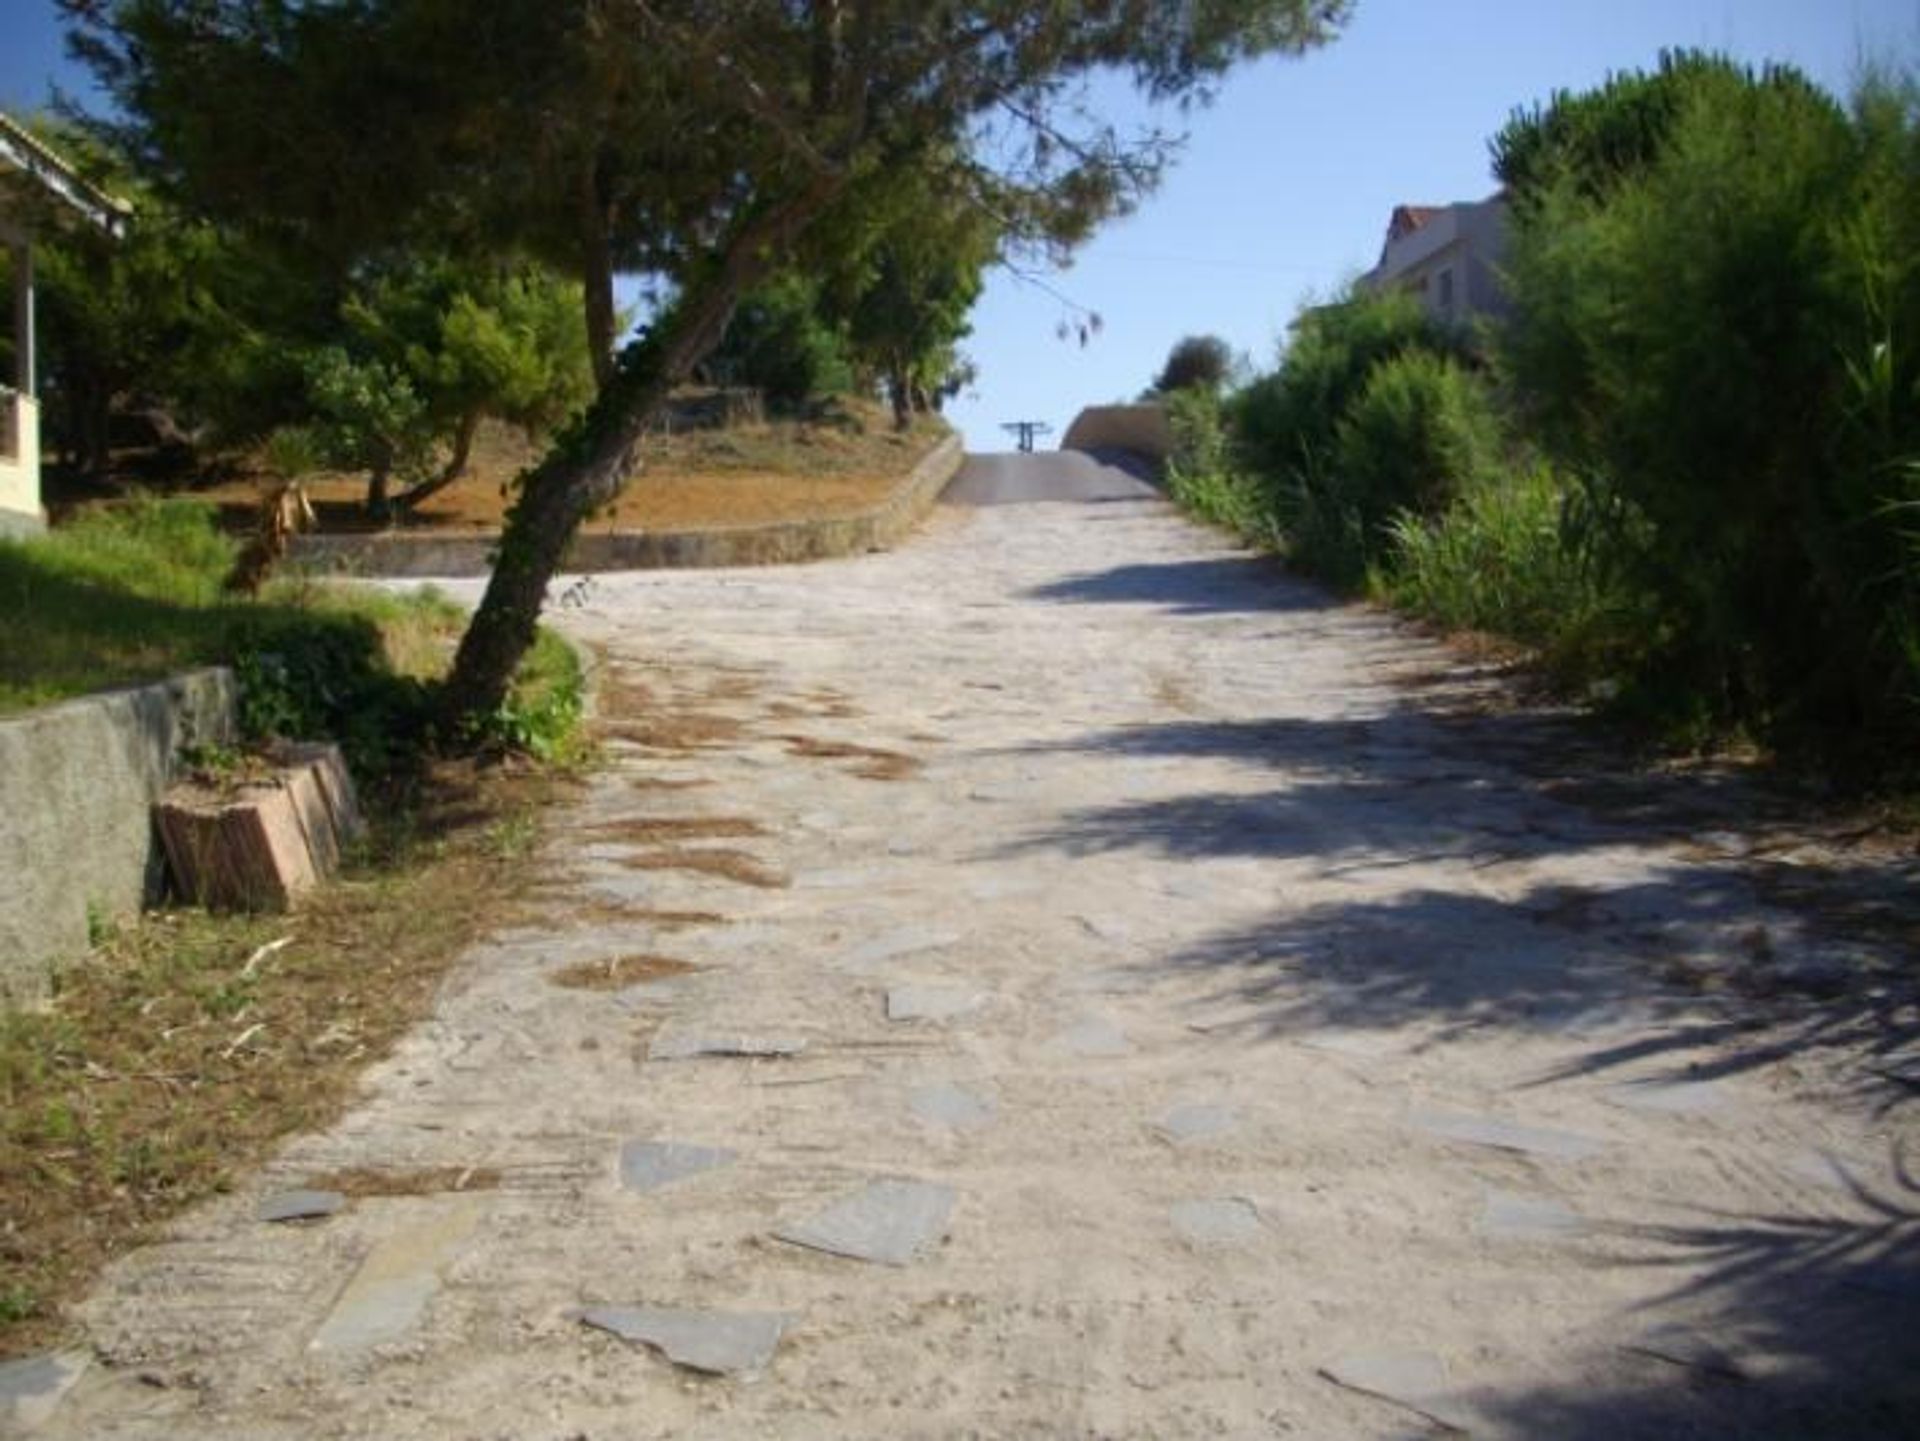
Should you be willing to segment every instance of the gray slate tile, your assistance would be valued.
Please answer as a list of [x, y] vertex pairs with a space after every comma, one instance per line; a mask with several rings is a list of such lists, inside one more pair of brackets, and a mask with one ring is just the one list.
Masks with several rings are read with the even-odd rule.
[[1417, 1127], [1441, 1139], [1563, 1160], [1580, 1160], [1597, 1154], [1605, 1148], [1605, 1142], [1581, 1134], [1518, 1124], [1489, 1116], [1421, 1110], [1413, 1112], [1410, 1118]]
[[740, 1034], [715, 1034], [663, 1031], [654, 1037], [648, 1051], [649, 1060], [666, 1061], [713, 1057], [728, 1058], [779, 1058], [797, 1055], [806, 1050], [807, 1042], [804, 1037], [780, 1033]]
[[25, 1434], [45, 1424], [91, 1363], [90, 1353], [74, 1350], [36, 1355], [0, 1364], [0, 1433]]
[[716, 1376], [764, 1371], [793, 1318], [790, 1313], [727, 1312], [675, 1308], [602, 1306], [582, 1310], [577, 1316], [584, 1324], [656, 1349], [677, 1365]]
[[1680, 1366], [1736, 1379], [1744, 1379], [1747, 1374], [1736, 1358], [1702, 1333], [1680, 1324], [1659, 1325], [1622, 1344], [1623, 1349], [1652, 1357]]
[[620, 1155], [620, 1172], [622, 1184], [628, 1189], [645, 1193], [708, 1170], [730, 1164], [738, 1153], [728, 1149], [683, 1143], [643, 1140], [631, 1140], [623, 1144]]
[[958, 1192], [946, 1185], [909, 1180], [879, 1179], [802, 1222], [774, 1231], [777, 1239], [858, 1260], [899, 1266], [908, 1264], [944, 1234]]
[[1238, 1197], [1193, 1200], [1177, 1203], [1171, 1208], [1170, 1215], [1174, 1230], [1190, 1243], [1200, 1246], [1224, 1246], [1244, 1244], [1257, 1238], [1263, 1230], [1253, 1203]]
[[937, 1083], [918, 1087], [909, 1093], [908, 1104], [913, 1113], [922, 1120], [956, 1129], [973, 1129], [989, 1123], [993, 1119], [995, 1107], [989, 1100], [952, 1083]]
[[1639, 1081], [1613, 1087], [1608, 1096], [1616, 1104], [1633, 1109], [1685, 1115], [1693, 1115], [1722, 1110], [1731, 1103], [1726, 1089], [1710, 1081]]
[[255, 1213], [258, 1221], [270, 1223], [319, 1218], [333, 1215], [345, 1207], [347, 1199], [342, 1193], [327, 1190], [294, 1189], [269, 1195], [261, 1201]]
[[1184, 1144], [1216, 1138], [1233, 1130], [1239, 1123], [1239, 1118], [1232, 1106], [1216, 1103], [1194, 1103], [1174, 1107], [1165, 1114], [1157, 1128], [1175, 1142]]
[[1320, 1374], [1339, 1386], [1384, 1400], [1416, 1413], [1445, 1428], [1463, 1433], [1471, 1430], [1473, 1417], [1452, 1393], [1444, 1361], [1434, 1353], [1417, 1350], [1371, 1349], [1347, 1354], [1320, 1369]]
[[1509, 1240], [1553, 1240], [1578, 1234], [1586, 1228], [1583, 1219], [1565, 1205], [1553, 1199], [1493, 1189], [1488, 1189], [1479, 1225], [1482, 1234], [1494, 1239]]
[[1131, 1046], [1125, 1034], [1112, 1022], [1100, 1017], [1087, 1017], [1055, 1036], [1050, 1043], [1052, 1048], [1088, 1058], [1115, 1057], [1129, 1053]]
[[917, 984], [907, 984], [891, 988], [887, 994], [887, 1016], [890, 1021], [945, 1020], [960, 1017], [980, 1009], [985, 1002], [985, 996], [979, 992], [959, 988]]

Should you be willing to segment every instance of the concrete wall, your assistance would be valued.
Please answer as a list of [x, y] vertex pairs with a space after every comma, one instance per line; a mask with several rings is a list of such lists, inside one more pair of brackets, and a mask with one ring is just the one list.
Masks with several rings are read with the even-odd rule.
[[[712, 568], [800, 562], [852, 555], [894, 546], [917, 526], [956, 474], [965, 456], [959, 436], [949, 436], [928, 453], [883, 504], [863, 512], [808, 521], [690, 531], [598, 531], [584, 526], [568, 552], [564, 569], [572, 573], [659, 568]], [[490, 534], [448, 535], [418, 530], [399, 530], [376, 535], [305, 535], [294, 539], [288, 559], [301, 568], [352, 575], [423, 578], [480, 576], [490, 573], [497, 538]]]
[[1172, 452], [1172, 436], [1163, 406], [1153, 403], [1091, 407], [1083, 409], [1071, 424], [1061, 442], [1060, 449], [1088, 452], [1111, 450], [1129, 451], [1156, 461], [1164, 461]]
[[35, 533], [45, 528], [40, 495], [40, 462], [38, 408], [33, 398], [9, 391], [0, 395], [0, 538]]
[[0, 915], [0, 1003], [31, 1004], [45, 997], [50, 964], [83, 953], [89, 944], [89, 913], [105, 918], [128, 915], [159, 895], [164, 868], [150, 807], [175, 775], [180, 749], [193, 743], [228, 742], [234, 738], [236, 689], [231, 671], [205, 668], [155, 684], [82, 698], [0, 721]]

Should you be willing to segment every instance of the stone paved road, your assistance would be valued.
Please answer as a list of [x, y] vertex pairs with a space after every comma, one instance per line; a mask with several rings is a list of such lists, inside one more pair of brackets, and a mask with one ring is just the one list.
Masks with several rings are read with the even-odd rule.
[[[600, 577], [565, 622], [606, 654], [610, 764], [545, 845], [539, 914], [469, 954], [430, 1019], [372, 1074], [365, 1104], [116, 1268], [83, 1309], [97, 1355], [44, 1432], [62, 1438], [1311, 1437], [1415, 1436], [1436, 1422], [1513, 1438], [1897, 1436], [1917, 1422], [1915, 1183], [1897, 1162], [1915, 1127], [1894, 1048], [1914, 1015], [1852, 980], [1893, 954], [1883, 932], [1822, 930], [1786, 903], [1809, 888], [1899, 881], [1781, 836], [1737, 787], [1640, 781], [1553, 719], [1513, 714], [1437, 647], [1376, 612], [1335, 605], [1147, 501], [949, 511], [905, 551], [803, 569]], [[497, 1189], [359, 1201], [317, 1222], [258, 1222], [261, 1200], [341, 1165], [495, 1167]], [[658, 953], [702, 967], [612, 993], [553, 986], [560, 967]], [[640, 821], [753, 821], [759, 835], [680, 842], [705, 869], [666, 869]]]

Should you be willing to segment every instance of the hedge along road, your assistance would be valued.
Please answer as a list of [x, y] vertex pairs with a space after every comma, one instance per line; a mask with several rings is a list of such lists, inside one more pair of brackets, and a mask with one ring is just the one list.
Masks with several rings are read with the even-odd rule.
[[[1912, 1136], [1890, 915], [1869, 905], [1901, 877], [1794, 830], [1731, 778], [1644, 779], [1567, 720], [1520, 711], [1451, 654], [1380, 612], [1336, 603], [1146, 498], [949, 509], [904, 550], [801, 568], [598, 576], [557, 617], [603, 651], [608, 763], [543, 841], [537, 910], [466, 956], [432, 1018], [370, 1073], [364, 1104], [118, 1266], [81, 1310], [96, 1354], [44, 1431], [59, 1437], [1375, 1437], [1442, 1424], [1507, 1437], [1896, 1436], [1916, 1423], [1915, 1186], [1899, 1155]], [[261, 1204], [343, 1166], [439, 1177], [429, 1195], [363, 1196], [312, 1222], [263, 1222]]]

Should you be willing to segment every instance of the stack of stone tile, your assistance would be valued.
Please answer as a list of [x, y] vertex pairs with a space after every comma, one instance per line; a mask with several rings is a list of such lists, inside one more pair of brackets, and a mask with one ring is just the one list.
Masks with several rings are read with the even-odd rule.
[[362, 822], [352, 781], [337, 745], [284, 743], [271, 752], [269, 773], [226, 784], [189, 783], [173, 788], [156, 807], [156, 819], [176, 892], [190, 902], [218, 909], [282, 911], [338, 867], [344, 847], [361, 831]]

